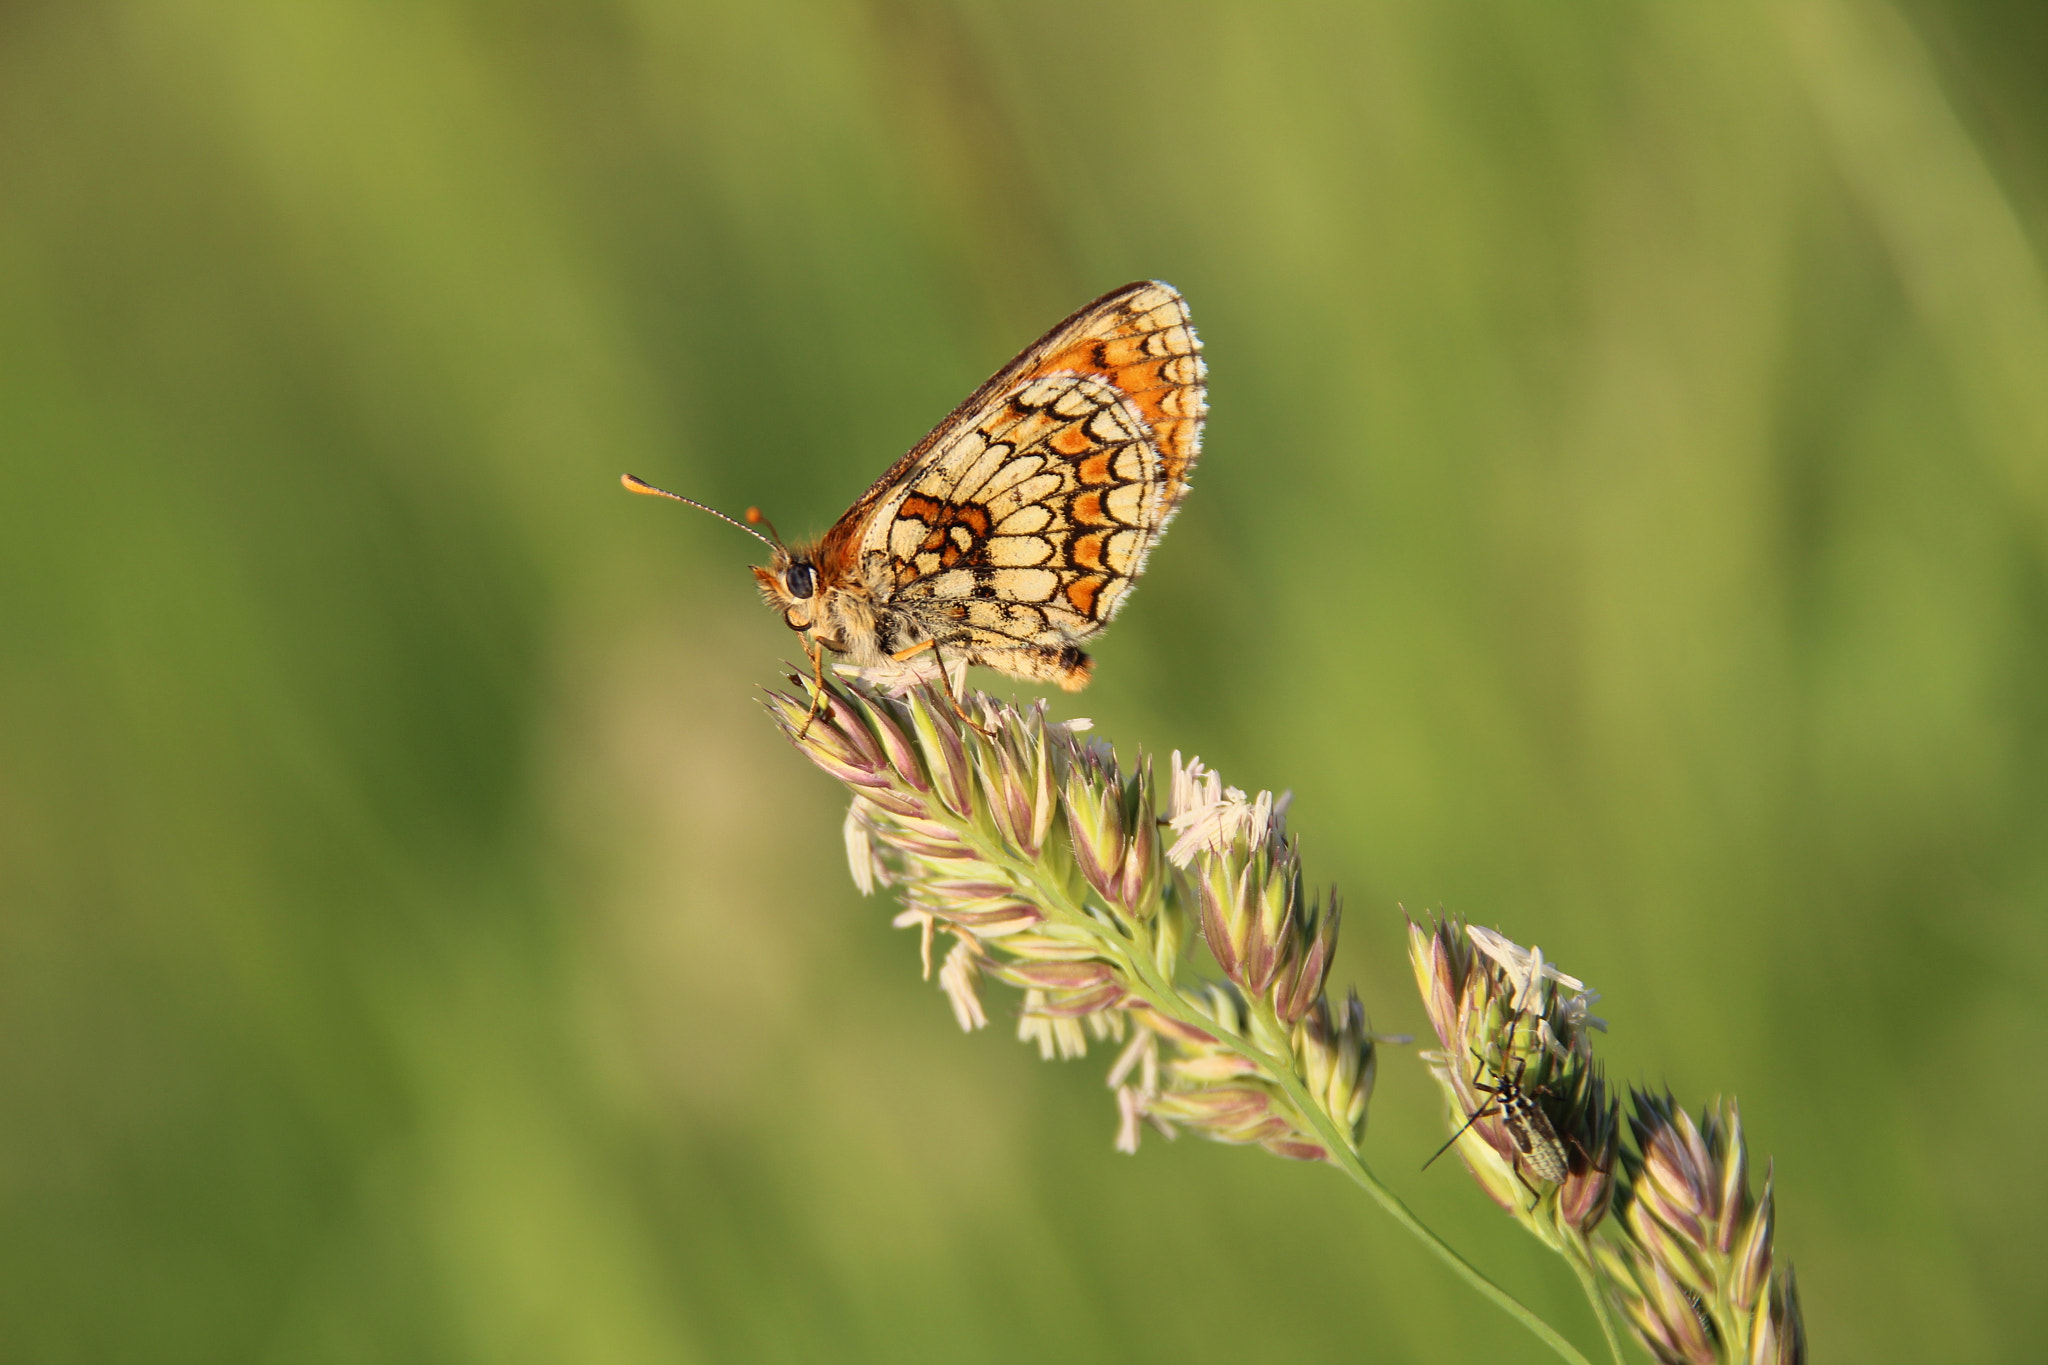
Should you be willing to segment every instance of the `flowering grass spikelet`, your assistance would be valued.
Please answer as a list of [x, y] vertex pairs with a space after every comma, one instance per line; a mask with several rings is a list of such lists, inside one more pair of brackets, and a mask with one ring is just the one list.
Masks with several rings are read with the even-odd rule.
[[[810, 694], [770, 693], [768, 707], [799, 750], [851, 793], [844, 834], [851, 875], [863, 894], [890, 887], [903, 898], [896, 925], [918, 930], [923, 971], [930, 977], [938, 938], [950, 937], [937, 978], [963, 1030], [987, 1024], [980, 988], [993, 981], [1022, 991], [1017, 1035], [1047, 1058], [1081, 1058], [1098, 1042], [1124, 1045], [1110, 1078], [1118, 1109], [1117, 1147], [1134, 1151], [1145, 1124], [1169, 1136], [1182, 1130], [1312, 1161], [1331, 1157], [1331, 1132], [1350, 1150], [1363, 1138], [1378, 1042], [1355, 995], [1336, 1008], [1323, 995], [1340, 917], [1334, 894], [1327, 903], [1305, 893], [1298, 850], [1283, 830], [1285, 802], [1224, 787], [1200, 762], [1172, 763], [1170, 797], [1162, 817], [1148, 759], [1126, 767], [1079, 722], [1050, 721], [1042, 705], [1020, 709], [971, 693], [957, 706], [945, 681], [922, 683], [895, 674], [886, 688], [858, 674], [817, 684], [792, 676]], [[1225, 977], [1207, 985], [1182, 980], [1194, 921]]]
[[[1444, 1051], [1426, 1055], [1453, 1111], [1454, 1141], [1482, 1189], [1573, 1265], [1607, 1328], [1610, 1303], [1642, 1346], [1663, 1365], [1796, 1365], [1806, 1359], [1804, 1330], [1791, 1268], [1773, 1260], [1774, 1203], [1768, 1174], [1761, 1197], [1751, 1198], [1739, 1114], [1732, 1102], [1711, 1107], [1696, 1124], [1669, 1095], [1634, 1090], [1624, 1142], [1620, 1111], [1592, 1057], [1591, 1036], [1607, 1027], [1589, 1008], [1598, 996], [1575, 978], [1492, 930], [1447, 917], [1428, 926], [1409, 924], [1410, 951], [1419, 991]], [[1517, 1199], [1515, 1182], [1535, 1199]]]
[[1601, 1250], [1622, 1311], [1642, 1342], [1660, 1362], [1757, 1362], [1761, 1365], [1791, 1365], [1806, 1359], [1805, 1337], [1792, 1268], [1773, 1257], [1774, 1195], [1769, 1171], [1760, 1195], [1752, 1196], [1739, 1112], [1733, 1101], [1716, 1103], [1693, 1121], [1670, 1095], [1636, 1090], [1631, 1096], [1632, 1151], [1625, 1156], [1625, 1187], [1616, 1205], [1627, 1238], [1603, 1243]]

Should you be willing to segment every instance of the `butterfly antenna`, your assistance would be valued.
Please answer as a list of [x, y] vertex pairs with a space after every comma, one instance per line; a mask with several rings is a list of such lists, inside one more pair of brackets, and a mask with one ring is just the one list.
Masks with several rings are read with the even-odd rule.
[[749, 526], [758, 525], [766, 526], [773, 543], [778, 546], [782, 545], [782, 540], [772, 522], [757, 507], [749, 506], [744, 515]]
[[[757, 531], [750, 525], [702, 503], [655, 486], [629, 473], [621, 475], [621, 482], [628, 491], [643, 495], [664, 497], [694, 507], [734, 526], [777, 550], [782, 548], [779, 537], [773, 540]], [[749, 508], [748, 521], [762, 520], [756, 509]]]

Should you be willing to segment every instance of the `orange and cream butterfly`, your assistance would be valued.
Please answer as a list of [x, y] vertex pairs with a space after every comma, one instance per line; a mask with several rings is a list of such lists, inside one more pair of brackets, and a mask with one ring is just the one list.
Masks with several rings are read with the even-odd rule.
[[[1205, 415], [1204, 365], [1182, 296], [1166, 283], [1138, 282], [1113, 291], [1064, 320], [1006, 365], [879, 478], [815, 544], [792, 546], [743, 526], [772, 549], [770, 565], [752, 569], [765, 599], [802, 638], [815, 669], [823, 651], [861, 668], [908, 663], [929, 650], [941, 664], [965, 662], [1076, 690], [1087, 683], [1093, 663], [1079, 646], [1102, 630], [1119, 609], [1186, 490]], [[723, 513], [625, 475], [630, 491], [674, 498], [741, 525]], [[748, 523], [767, 524], [753, 508]]]

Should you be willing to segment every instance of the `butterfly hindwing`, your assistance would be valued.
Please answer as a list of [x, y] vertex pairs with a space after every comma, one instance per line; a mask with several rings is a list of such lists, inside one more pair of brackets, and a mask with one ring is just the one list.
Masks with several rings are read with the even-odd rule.
[[1086, 681], [1089, 663], [1078, 647], [1113, 617], [1181, 498], [1199, 447], [1205, 372], [1183, 300], [1169, 285], [1142, 282], [1117, 290], [1070, 317], [1017, 357], [890, 470], [827, 535], [821, 549], [874, 586], [885, 649], [935, 639], [941, 648], [1002, 671], [1077, 687]]

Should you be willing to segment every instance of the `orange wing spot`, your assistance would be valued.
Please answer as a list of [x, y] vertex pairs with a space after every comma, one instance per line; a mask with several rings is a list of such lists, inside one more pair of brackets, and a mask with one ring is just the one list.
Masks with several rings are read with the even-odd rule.
[[1091, 490], [1078, 493], [1072, 501], [1070, 515], [1076, 523], [1087, 525], [1099, 525], [1108, 523], [1111, 519], [1105, 515], [1102, 506], [1102, 492]]
[[[927, 551], [951, 549], [955, 543], [950, 533], [956, 526], [971, 534], [972, 542], [989, 537], [992, 523], [987, 508], [977, 503], [952, 503], [922, 495], [913, 495], [904, 499], [897, 520], [914, 520], [932, 528], [919, 549]], [[945, 562], [949, 565], [954, 561], [949, 558]]]
[[1197, 420], [1182, 418], [1163, 421], [1154, 429], [1159, 449], [1166, 458], [1169, 477], [1179, 477], [1194, 454], [1199, 426]]
[[1120, 336], [1108, 339], [1101, 345], [1101, 355], [1104, 365], [1111, 369], [1120, 369], [1146, 359], [1146, 339], [1141, 336]]
[[1117, 481], [1110, 468], [1116, 451], [1106, 450], [1081, 461], [1077, 468], [1077, 476], [1082, 483], [1097, 485], [1107, 485]]
[[1109, 381], [1125, 393], [1143, 403], [1142, 395], [1148, 395], [1154, 390], [1170, 387], [1162, 374], [1162, 370], [1167, 361], [1158, 359], [1149, 359], [1143, 362], [1120, 367], [1108, 376]]
[[[1079, 537], [1074, 540], [1071, 553], [1072, 562], [1078, 567], [1093, 571], [1100, 571], [1104, 568], [1102, 554], [1105, 536], [1099, 533]], [[1083, 496], [1100, 498], [1098, 494], [1089, 494]]]
[[1137, 407], [1144, 418], [1148, 426], [1156, 430], [1161, 424], [1169, 419], [1164, 410], [1162, 400], [1165, 390], [1155, 389], [1128, 392], [1127, 396]]
[[1070, 426], [1060, 431], [1049, 443], [1052, 449], [1058, 453], [1070, 457], [1078, 457], [1088, 452], [1096, 444], [1081, 426]]
[[1076, 611], [1084, 616], [1093, 617], [1096, 600], [1101, 588], [1103, 579], [1090, 577], [1078, 579], [1067, 586], [1065, 595]]
[[1101, 374], [1103, 369], [1096, 364], [1094, 356], [1095, 341], [1091, 339], [1071, 346], [1064, 350], [1043, 359], [1032, 372], [1032, 377], [1039, 377], [1064, 370]]

